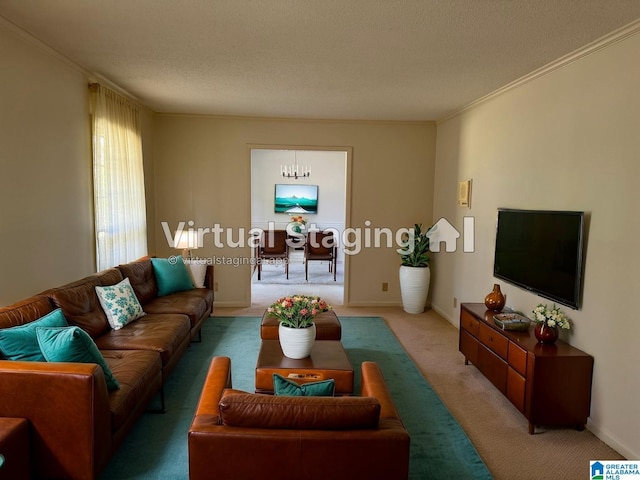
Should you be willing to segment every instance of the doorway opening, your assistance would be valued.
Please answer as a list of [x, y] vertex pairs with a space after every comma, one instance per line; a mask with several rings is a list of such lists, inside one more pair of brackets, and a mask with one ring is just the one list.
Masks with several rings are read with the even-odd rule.
[[251, 304], [267, 305], [286, 295], [296, 294], [319, 295], [333, 305], [343, 305], [347, 303], [348, 293], [348, 259], [341, 248], [343, 232], [349, 223], [349, 213], [351, 148], [345, 147], [269, 146], [250, 146], [251, 170], [251, 228], [263, 230], [285, 230], [293, 222], [299, 223], [294, 229], [303, 235], [312, 230], [332, 230], [338, 242], [335, 277], [329, 267], [330, 261], [319, 261], [309, 262], [307, 275], [305, 262], [304, 247], [289, 248], [288, 260], [288, 279], [283, 261], [263, 261], [259, 280], [257, 264], [251, 271]]

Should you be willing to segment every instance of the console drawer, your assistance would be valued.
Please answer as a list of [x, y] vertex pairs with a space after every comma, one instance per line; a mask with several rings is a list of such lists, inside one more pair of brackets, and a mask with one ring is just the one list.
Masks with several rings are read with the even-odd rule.
[[509, 366], [507, 373], [507, 397], [522, 413], [526, 413], [525, 404], [526, 379]]
[[498, 355], [506, 361], [508, 357], [508, 347], [509, 343], [508, 339], [485, 324], [479, 324], [479, 337], [480, 341]]
[[499, 357], [493, 352], [483, 345], [479, 345], [477, 367], [483, 375], [493, 383], [503, 394], [506, 394], [507, 380], [507, 372], [508, 366], [506, 362]]
[[523, 376], [527, 377], [526, 376], [527, 355], [526, 351], [519, 347], [515, 343], [511, 342], [509, 343], [508, 358], [508, 362], [510, 366]]
[[465, 356], [465, 360], [472, 363], [472, 364], [477, 365], [478, 351], [478, 340], [466, 331], [462, 330], [459, 337], [459, 349], [461, 353]]
[[468, 312], [465, 310], [461, 310], [460, 323], [460, 327], [465, 330], [472, 334], [473, 336], [477, 338], [479, 334], [479, 321], [475, 318]]

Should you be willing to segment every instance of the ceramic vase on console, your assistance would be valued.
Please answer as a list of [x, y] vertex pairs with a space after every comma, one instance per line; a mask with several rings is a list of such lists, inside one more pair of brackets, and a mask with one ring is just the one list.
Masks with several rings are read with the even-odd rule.
[[500, 312], [503, 308], [505, 304], [505, 298], [501, 291], [499, 284], [494, 284], [493, 290], [485, 298], [485, 305], [488, 309], [496, 312]]
[[536, 325], [534, 332], [535, 336], [540, 343], [547, 344], [554, 344], [558, 338], [559, 334], [558, 328], [548, 326], [545, 322], [541, 322]]
[[284, 355], [289, 358], [296, 359], [301, 359], [309, 356], [315, 341], [316, 333], [316, 328], [315, 324], [305, 328], [293, 328], [285, 326], [280, 322], [279, 329], [279, 340]]

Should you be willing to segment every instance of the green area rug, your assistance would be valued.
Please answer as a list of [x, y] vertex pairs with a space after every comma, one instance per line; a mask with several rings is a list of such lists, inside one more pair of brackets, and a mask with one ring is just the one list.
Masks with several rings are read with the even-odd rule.
[[[201, 344], [193, 342], [170, 376], [165, 388], [167, 414], [146, 413], [139, 421], [120, 447], [101, 476], [101, 480], [147, 479], [188, 480], [188, 459], [187, 434], [212, 356], [229, 356], [232, 361], [232, 379], [234, 388], [253, 392], [255, 368], [260, 342], [259, 333], [260, 319], [251, 317], [213, 317], [203, 325]], [[343, 329], [343, 344], [355, 369], [355, 389], [359, 392], [360, 380], [359, 365], [366, 360], [375, 361], [380, 365], [402, 419], [411, 436], [410, 475], [411, 480], [463, 479], [492, 479], [491, 475], [466, 435], [429, 385], [381, 318], [369, 317], [340, 317]]]

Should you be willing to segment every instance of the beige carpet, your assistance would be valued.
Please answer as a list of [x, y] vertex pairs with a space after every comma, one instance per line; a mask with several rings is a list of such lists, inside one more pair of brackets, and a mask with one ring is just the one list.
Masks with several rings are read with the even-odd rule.
[[[335, 306], [337, 315], [354, 316], [378, 316], [383, 317], [400, 342], [472, 441], [496, 480], [524, 480], [545, 478], [569, 480], [583, 480], [589, 478], [589, 460], [623, 459], [621, 455], [609, 447], [587, 430], [581, 432], [571, 429], [547, 429], [538, 427], [535, 435], [528, 435], [528, 422], [503, 395], [471, 365], [465, 366], [463, 357], [458, 350], [458, 329], [431, 310], [419, 315], [406, 314], [401, 308], [352, 308]], [[262, 291], [260, 296], [254, 295], [254, 304], [249, 308], [216, 308], [216, 316], [261, 316], [269, 299], [278, 292], [269, 293]]]

